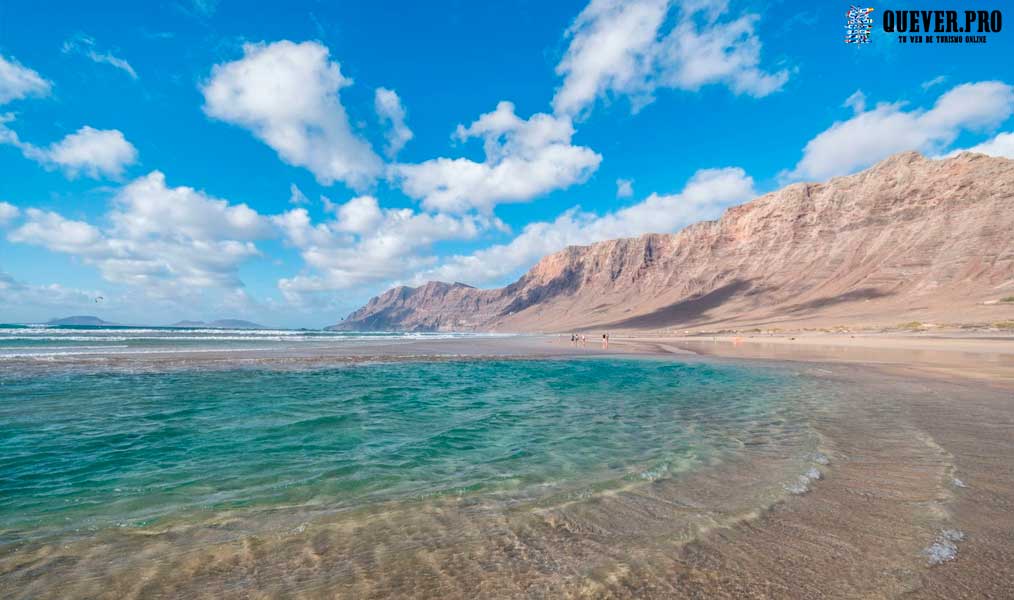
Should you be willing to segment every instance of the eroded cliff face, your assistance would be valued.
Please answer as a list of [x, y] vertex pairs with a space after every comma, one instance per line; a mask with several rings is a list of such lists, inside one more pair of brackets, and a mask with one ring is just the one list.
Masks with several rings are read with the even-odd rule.
[[517, 281], [503, 288], [482, 290], [458, 283], [431, 282], [417, 288], [398, 287], [381, 294], [335, 327], [364, 330], [561, 331], [580, 329], [715, 329], [733, 327], [784, 327], [893, 324], [912, 319], [959, 322], [1000, 320], [1014, 316], [1014, 305], [982, 303], [1014, 294], [1014, 161], [969, 153], [934, 161], [913, 152], [893, 156], [866, 171], [820, 184], [795, 184], [727, 211], [720, 220], [699, 223], [674, 234], [652, 234], [569, 248], [545, 257]]

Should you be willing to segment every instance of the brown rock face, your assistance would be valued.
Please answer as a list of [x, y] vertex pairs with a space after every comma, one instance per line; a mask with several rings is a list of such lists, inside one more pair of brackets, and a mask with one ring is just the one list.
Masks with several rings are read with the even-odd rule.
[[431, 282], [417, 288], [397, 287], [375, 298], [333, 328], [354, 330], [563, 331], [579, 329], [637, 330], [856, 325], [889, 325], [915, 320], [943, 323], [990, 322], [1014, 318], [1014, 303], [992, 302], [1014, 294], [1014, 161], [969, 153], [934, 161], [915, 153], [898, 154], [861, 173], [820, 184], [794, 184], [727, 211], [720, 220], [695, 224], [675, 234], [652, 234], [568, 248], [544, 258], [517, 281], [503, 288], [482, 290], [461, 284]]

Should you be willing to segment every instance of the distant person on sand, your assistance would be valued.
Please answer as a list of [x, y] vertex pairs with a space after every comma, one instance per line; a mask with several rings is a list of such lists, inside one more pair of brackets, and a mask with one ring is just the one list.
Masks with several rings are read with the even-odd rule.
[[608, 347], [609, 337], [607, 333], [603, 333], [602, 336], [602, 348], [604, 349], [608, 349]]

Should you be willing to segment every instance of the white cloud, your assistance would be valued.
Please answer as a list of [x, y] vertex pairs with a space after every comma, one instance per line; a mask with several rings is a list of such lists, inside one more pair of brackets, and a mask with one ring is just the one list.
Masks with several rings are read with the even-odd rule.
[[160, 171], [154, 171], [146, 176], [136, 179], [122, 189], [114, 199], [114, 210], [110, 216], [118, 234], [137, 239], [149, 236], [161, 236], [207, 240], [219, 238], [242, 240], [251, 240], [263, 237], [269, 233], [269, 225], [266, 219], [245, 204], [230, 204], [224, 200], [214, 198], [202, 192], [186, 186], [171, 188], [166, 185], [165, 177]]
[[338, 218], [335, 226], [340, 231], [361, 234], [368, 234], [376, 230], [383, 220], [384, 216], [376, 199], [370, 196], [361, 196], [336, 207], [335, 212]]
[[306, 204], [310, 201], [295, 183], [291, 183], [290, 186], [290, 191], [289, 204], [298, 205]]
[[341, 75], [339, 63], [329, 60], [329, 49], [316, 42], [294, 43], [288, 40], [270, 44], [245, 44], [243, 59], [214, 66], [209, 80], [201, 86], [205, 101], [204, 112], [211, 117], [247, 128], [258, 138], [275, 150], [284, 162], [309, 169], [321, 184], [329, 185], [335, 181], [342, 181], [357, 189], [366, 188], [382, 171], [382, 162], [366, 141], [353, 132], [339, 96], [340, 89], [353, 83]]
[[502, 278], [529, 267], [546, 255], [560, 250], [570, 245], [583, 245], [616, 238], [637, 236], [646, 233], [661, 233], [672, 232], [698, 221], [717, 217], [724, 208], [751, 199], [755, 194], [752, 179], [741, 168], [699, 169], [680, 193], [669, 195], [653, 194], [639, 203], [604, 215], [582, 212], [575, 206], [553, 221], [529, 223], [520, 234], [507, 244], [495, 245], [470, 254], [451, 257], [435, 268], [424, 270], [415, 276], [413, 282], [418, 283], [430, 280], [461, 281], [477, 285], [501, 282]]
[[980, 153], [998, 157], [1010, 158], [1014, 159], [1014, 132], [1001, 132], [994, 137], [972, 147], [965, 149], [952, 151], [952, 155], [964, 151]]
[[659, 30], [669, 9], [669, 2], [662, 0], [651, 0], [640, 2], [610, 2], [593, 0], [578, 16], [567, 31], [571, 43], [555, 71], [565, 78], [552, 101], [556, 113], [577, 114], [597, 98], [611, 92], [616, 93], [650, 96], [650, 76], [655, 70], [655, 55], [658, 51]]
[[654, 91], [660, 87], [695, 91], [708, 84], [724, 84], [737, 94], [763, 97], [781, 89], [788, 79], [789, 71], [767, 72], [760, 68], [761, 43], [755, 32], [758, 15], [744, 14], [730, 20], [719, 20], [728, 10], [727, 2], [720, 0], [676, 3], [669, 0], [592, 0], [566, 32], [571, 42], [556, 70], [564, 79], [552, 102], [556, 114], [579, 115], [587, 111], [597, 98], [613, 95], [629, 95], [635, 111], [653, 100]]
[[849, 96], [843, 104], [844, 107], [851, 108], [855, 114], [859, 114], [865, 111], [866, 105], [866, 95], [860, 90], [858, 90]]
[[29, 207], [26, 211], [26, 222], [18, 228], [9, 233], [8, 238], [12, 242], [38, 245], [54, 251], [79, 255], [94, 255], [108, 252], [107, 240], [97, 228], [85, 222], [68, 220], [56, 213]]
[[94, 39], [88, 36], [82, 34], [78, 34], [64, 42], [62, 49], [63, 53], [78, 53], [99, 64], [106, 64], [118, 69], [126, 73], [133, 79], [138, 79], [138, 75], [128, 61], [114, 55], [110, 52], [101, 52], [96, 49]]
[[935, 86], [943, 83], [947, 80], [947, 76], [943, 75], [940, 75], [935, 77], [920, 84], [922, 89], [925, 91]]
[[314, 224], [305, 208], [297, 208], [271, 218], [288, 242], [299, 249], [310, 273], [280, 280], [279, 287], [285, 297], [297, 305], [313, 301], [315, 295], [399, 279], [435, 262], [436, 258], [429, 254], [432, 245], [440, 241], [470, 239], [494, 223], [481, 217], [423, 213], [407, 209], [383, 209], [373, 196], [361, 196], [334, 207], [335, 220]]
[[781, 173], [781, 179], [786, 182], [800, 179], [823, 180], [833, 176], [847, 174], [868, 166], [890, 155], [901, 151], [916, 150], [934, 155], [950, 145], [962, 130], [981, 131], [993, 129], [1014, 113], [1014, 88], [998, 80], [959, 85], [940, 96], [931, 109], [906, 109], [905, 103], [881, 103], [869, 111], [858, 111], [851, 119], [837, 122], [808, 142], [804, 149], [803, 157], [793, 170]]
[[15, 206], [9, 203], [0, 201], [0, 227], [3, 227], [15, 219], [20, 215], [20, 210]]
[[252, 240], [271, 235], [272, 229], [267, 220], [244, 204], [232, 204], [188, 187], [167, 188], [163, 173], [157, 171], [135, 180], [121, 189], [113, 199], [111, 209], [103, 219], [109, 224], [101, 228], [88, 222], [68, 219], [57, 213], [33, 208], [26, 209], [24, 222], [7, 235], [11, 242], [42, 246], [52, 251], [73, 255], [97, 267], [106, 281], [136, 286], [153, 297], [178, 297], [207, 288], [235, 290], [244, 286], [238, 276], [238, 267], [246, 260], [259, 254]]
[[15, 59], [0, 55], [0, 105], [30, 96], [47, 96], [51, 90], [51, 83], [43, 78], [35, 71], [18, 63]]
[[93, 179], [101, 176], [118, 177], [122, 176], [125, 167], [136, 162], [137, 154], [135, 147], [126, 140], [122, 132], [115, 130], [98, 130], [85, 125], [75, 133], [69, 135], [42, 152], [42, 162], [56, 165], [72, 176], [82, 172]]
[[375, 94], [375, 109], [381, 121], [386, 127], [385, 137], [387, 144], [385, 151], [388, 157], [393, 159], [413, 136], [412, 132], [405, 123], [406, 113], [399, 97], [395, 91], [384, 88], [377, 88]]
[[616, 182], [617, 187], [616, 198], [625, 198], [633, 196], [632, 180], [619, 178]]
[[518, 118], [511, 102], [500, 102], [494, 111], [483, 115], [467, 127], [459, 125], [454, 137], [462, 142], [475, 137], [483, 139], [486, 160], [480, 163], [464, 158], [436, 158], [417, 164], [398, 164], [391, 169], [405, 194], [421, 200], [426, 208], [444, 212], [466, 212], [473, 209], [488, 212], [499, 203], [528, 201], [540, 195], [585, 181], [597, 169], [602, 157], [591, 149], [570, 144], [574, 131], [570, 118], [538, 113], [526, 120]]
[[12, 114], [0, 115], [0, 143], [11, 145], [21, 150], [24, 156], [39, 163], [48, 168], [59, 168], [72, 178], [82, 174], [92, 178], [108, 177], [115, 178], [121, 177], [126, 167], [137, 162], [137, 149], [117, 130], [100, 130], [86, 126], [47, 147], [42, 148], [21, 140], [17, 134], [6, 125], [13, 120]]

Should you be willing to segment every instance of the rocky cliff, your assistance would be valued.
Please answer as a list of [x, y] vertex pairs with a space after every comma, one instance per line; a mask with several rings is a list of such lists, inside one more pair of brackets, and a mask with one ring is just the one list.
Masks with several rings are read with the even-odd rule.
[[673, 234], [652, 234], [568, 248], [544, 258], [517, 281], [500, 289], [478, 289], [459, 283], [431, 282], [417, 288], [397, 287], [373, 299], [334, 328], [361, 330], [564, 331], [582, 329], [701, 329], [895, 324], [913, 320], [948, 322], [991, 321], [1014, 318], [1014, 303], [997, 301], [1014, 294], [1014, 161], [968, 153], [936, 161], [911, 152], [891, 157], [866, 171], [818, 184], [795, 184], [730, 209], [719, 220], [699, 223]]

